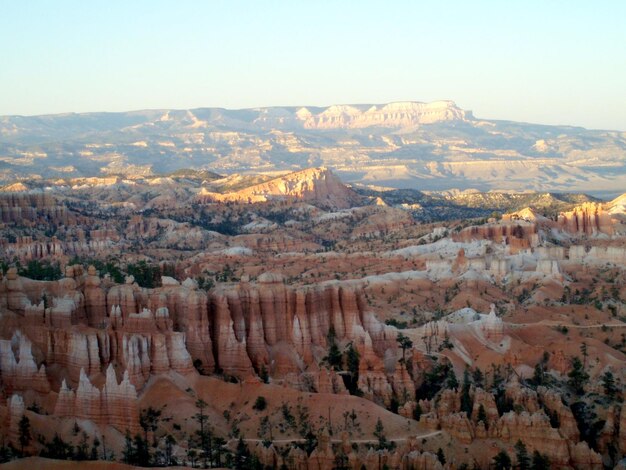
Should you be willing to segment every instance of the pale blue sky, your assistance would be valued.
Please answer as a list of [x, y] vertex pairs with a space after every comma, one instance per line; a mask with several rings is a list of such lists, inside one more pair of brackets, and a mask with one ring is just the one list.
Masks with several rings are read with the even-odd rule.
[[226, 1], [88, 0], [74, 1], [0, 0], [0, 115], [169, 108], [219, 107], [236, 108], [273, 105], [327, 105], [337, 103], [381, 103], [390, 101], [451, 99], [481, 117], [626, 130], [626, 1], [427, 1]]

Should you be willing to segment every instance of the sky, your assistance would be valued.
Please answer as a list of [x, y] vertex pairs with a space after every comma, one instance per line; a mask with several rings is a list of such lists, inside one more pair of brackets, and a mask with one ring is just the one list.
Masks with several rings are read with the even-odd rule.
[[286, 106], [376, 103], [449, 99], [483, 119], [500, 119], [626, 131], [626, 1], [531, 0], [519, 1], [427, 1], [313, 0], [309, 1], [177, 0], [88, 0], [0, 0], [0, 115], [19, 115], [168, 108]]

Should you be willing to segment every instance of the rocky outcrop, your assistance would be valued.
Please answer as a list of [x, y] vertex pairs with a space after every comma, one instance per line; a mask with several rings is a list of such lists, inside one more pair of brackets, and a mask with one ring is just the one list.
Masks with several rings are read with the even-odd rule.
[[53, 221], [67, 225], [71, 221], [71, 216], [64, 206], [59, 204], [51, 194], [43, 192], [30, 192], [28, 193], [0, 193], [0, 222], [7, 223], [14, 223], [25, 226], [34, 225], [34, 223], [47, 223]]
[[548, 417], [541, 411], [534, 413], [522, 412], [518, 414], [514, 412], [510, 412], [503, 415], [493, 428], [489, 430], [491, 436], [512, 444], [515, 444], [518, 440], [522, 440], [530, 449], [537, 450], [549, 456], [551, 463], [558, 465], [567, 465], [570, 459], [570, 455], [567, 440], [562, 437], [557, 430], [551, 427]]
[[139, 431], [139, 412], [137, 402], [137, 395], [135, 387], [131, 384], [128, 372], [124, 372], [123, 380], [118, 384], [114, 367], [110, 365], [106, 373], [106, 381], [101, 391], [93, 385], [83, 369], [81, 369], [78, 386], [75, 391], [69, 389], [65, 380], [62, 381], [54, 411], [55, 415], [61, 417], [79, 418], [90, 420], [98, 424], [110, 425], [116, 428], [121, 432], [128, 430], [132, 433]]
[[579, 439], [579, 432], [576, 421], [570, 408], [563, 403], [560, 395], [556, 392], [543, 387], [538, 387], [537, 392], [541, 403], [549, 412], [558, 418], [559, 426], [559, 430], [563, 436], [573, 442], [577, 442]]
[[498, 343], [502, 340], [504, 332], [504, 324], [501, 318], [498, 317], [495, 311], [495, 304], [491, 304], [489, 313], [486, 319], [482, 323], [481, 327], [484, 337], [488, 340], [494, 343]]
[[575, 235], [596, 235], [601, 234], [612, 235], [614, 231], [610, 213], [605, 211], [601, 204], [591, 202], [587, 202], [575, 208], [571, 211], [561, 213], [558, 218], [558, 224], [564, 230]]
[[347, 187], [329, 170], [325, 168], [314, 168], [300, 171], [276, 178], [269, 181], [234, 192], [224, 194], [202, 191], [198, 197], [202, 201], [239, 202], [247, 203], [264, 202], [274, 200], [297, 200], [313, 202], [334, 208], [344, 208], [351, 207], [359, 198], [356, 193]]
[[582, 470], [602, 470], [604, 467], [601, 455], [592, 450], [585, 441], [582, 441], [577, 443], [568, 442], [569, 451], [571, 456], [571, 461], [574, 467], [574, 468]]
[[25, 405], [22, 396], [14, 393], [10, 398], [7, 399], [7, 417], [6, 428], [8, 431], [8, 440], [14, 447], [19, 449], [21, 446], [19, 440], [20, 433], [19, 426], [20, 421], [25, 413]]
[[535, 222], [513, 221], [494, 224], [489, 224], [485, 225], [468, 227], [453, 235], [453, 240], [463, 242], [468, 242], [474, 240], [489, 240], [506, 245], [512, 254], [535, 247], [539, 244], [538, 226]]
[[584, 245], [574, 245], [570, 247], [569, 254], [570, 261], [583, 262], [591, 264], [618, 264], [622, 265], [626, 264], [626, 248], [619, 246], [593, 246], [588, 251]]
[[[23, 391], [32, 390], [41, 394], [47, 394], [50, 390], [50, 385], [47, 378], [44, 364], [38, 367], [32, 354], [32, 344], [30, 340], [18, 330], [11, 340], [0, 340], [0, 373], [2, 377], [2, 382], [6, 393], [11, 393], [16, 390]], [[15, 344], [17, 347], [17, 355], [14, 355], [13, 348]]]
[[389, 127], [393, 128], [412, 127], [421, 124], [458, 120], [462, 121], [471, 119], [471, 114], [459, 108], [452, 101], [439, 101], [430, 103], [410, 102], [399, 102], [382, 105], [374, 105], [367, 107], [361, 107], [346, 105], [336, 105], [328, 108], [318, 114], [314, 114], [305, 108], [301, 108], [296, 116], [303, 121], [303, 127], [311, 129], [326, 129], [380, 127]]

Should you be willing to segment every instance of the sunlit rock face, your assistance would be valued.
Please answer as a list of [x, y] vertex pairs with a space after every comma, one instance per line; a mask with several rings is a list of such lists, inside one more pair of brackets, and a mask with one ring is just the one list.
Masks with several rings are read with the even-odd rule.
[[222, 194], [204, 191], [200, 192], [199, 197], [201, 201], [237, 202], [251, 203], [278, 200], [308, 201], [336, 208], [345, 208], [350, 207], [360, 198], [352, 190], [348, 188], [327, 168], [314, 168], [292, 173], [236, 192]]
[[471, 119], [471, 114], [459, 108], [451, 101], [440, 101], [431, 103], [398, 102], [380, 106], [376, 105], [367, 108], [346, 105], [342, 106], [332, 106], [318, 114], [313, 114], [304, 108], [299, 111], [298, 118], [302, 119], [305, 128], [314, 129], [348, 129], [372, 127], [383, 127], [400, 128], [445, 121], [462, 121]]
[[563, 213], [559, 215], [558, 222], [565, 231], [575, 234], [590, 235], [604, 234], [611, 236], [614, 232], [613, 224], [611, 218], [611, 214], [605, 210], [601, 204], [593, 203], [585, 203], [572, 211]]

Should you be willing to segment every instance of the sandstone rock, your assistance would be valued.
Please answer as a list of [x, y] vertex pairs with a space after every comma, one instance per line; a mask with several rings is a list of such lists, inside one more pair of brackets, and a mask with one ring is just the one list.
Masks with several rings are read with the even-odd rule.
[[349, 207], [360, 198], [352, 190], [347, 187], [329, 170], [325, 168], [314, 168], [295, 172], [236, 192], [223, 194], [206, 191], [202, 191], [198, 197], [202, 200], [226, 202], [232, 201], [248, 203], [263, 202], [284, 199], [293, 199], [309, 201], [336, 208]]
[[494, 343], [499, 343], [503, 337], [504, 325], [501, 319], [497, 315], [495, 311], [495, 304], [491, 304], [489, 313], [487, 317], [482, 326], [482, 329], [485, 337], [490, 341]]
[[309, 456], [307, 464], [308, 464], [308, 469], [317, 470], [331, 470], [334, 468], [335, 460], [335, 455], [332, 449], [328, 433], [325, 429], [318, 437], [318, 445]]
[[480, 406], [482, 405], [485, 411], [487, 418], [486, 426], [489, 427], [498, 420], [499, 416], [495, 400], [492, 394], [480, 388], [474, 389], [472, 416], [472, 419], [476, 422], [478, 417]]
[[572, 464], [575, 469], [586, 470], [600, 470], [604, 468], [602, 461], [602, 456], [591, 449], [586, 442], [582, 441], [575, 444], [568, 441]]
[[441, 428], [460, 442], [464, 444], [470, 444], [474, 437], [473, 427], [464, 411], [460, 413], [455, 413], [444, 415], [440, 415], [440, 420]]
[[7, 401], [8, 412], [7, 413], [8, 421], [7, 425], [9, 442], [11, 442], [15, 448], [19, 449], [21, 446], [19, 442], [19, 438], [20, 434], [19, 429], [19, 423], [25, 413], [25, 405], [22, 396], [14, 393]]
[[557, 430], [551, 427], [548, 417], [541, 411], [531, 414], [524, 412], [518, 414], [511, 412], [504, 414], [498, 421], [495, 426], [489, 429], [489, 433], [491, 436], [513, 444], [521, 440], [527, 445], [529, 449], [537, 450], [548, 455], [552, 463], [558, 465], [567, 465], [570, 459], [570, 455], [568, 447], [567, 440], [562, 437]]
[[107, 313], [107, 307], [105, 291], [101, 287], [101, 281], [94, 267], [90, 266], [88, 271], [88, 275], [85, 280], [84, 288], [85, 306], [86, 313], [89, 326], [101, 327], [105, 324]]
[[612, 235], [614, 231], [610, 214], [604, 210], [601, 204], [590, 202], [586, 202], [569, 212], [561, 213], [558, 218], [558, 224], [565, 230], [573, 234], [582, 235], [595, 235], [602, 233]]
[[552, 413], [557, 415], [559, 423], [559, 430], [563, 436], [573, 442], [577, 442], [580, 437], [576, 421], [570, 408], [563, 404], [561, 397], [558, 393], [545, 387], [538, 387], [537, 393], [542, 404]]

